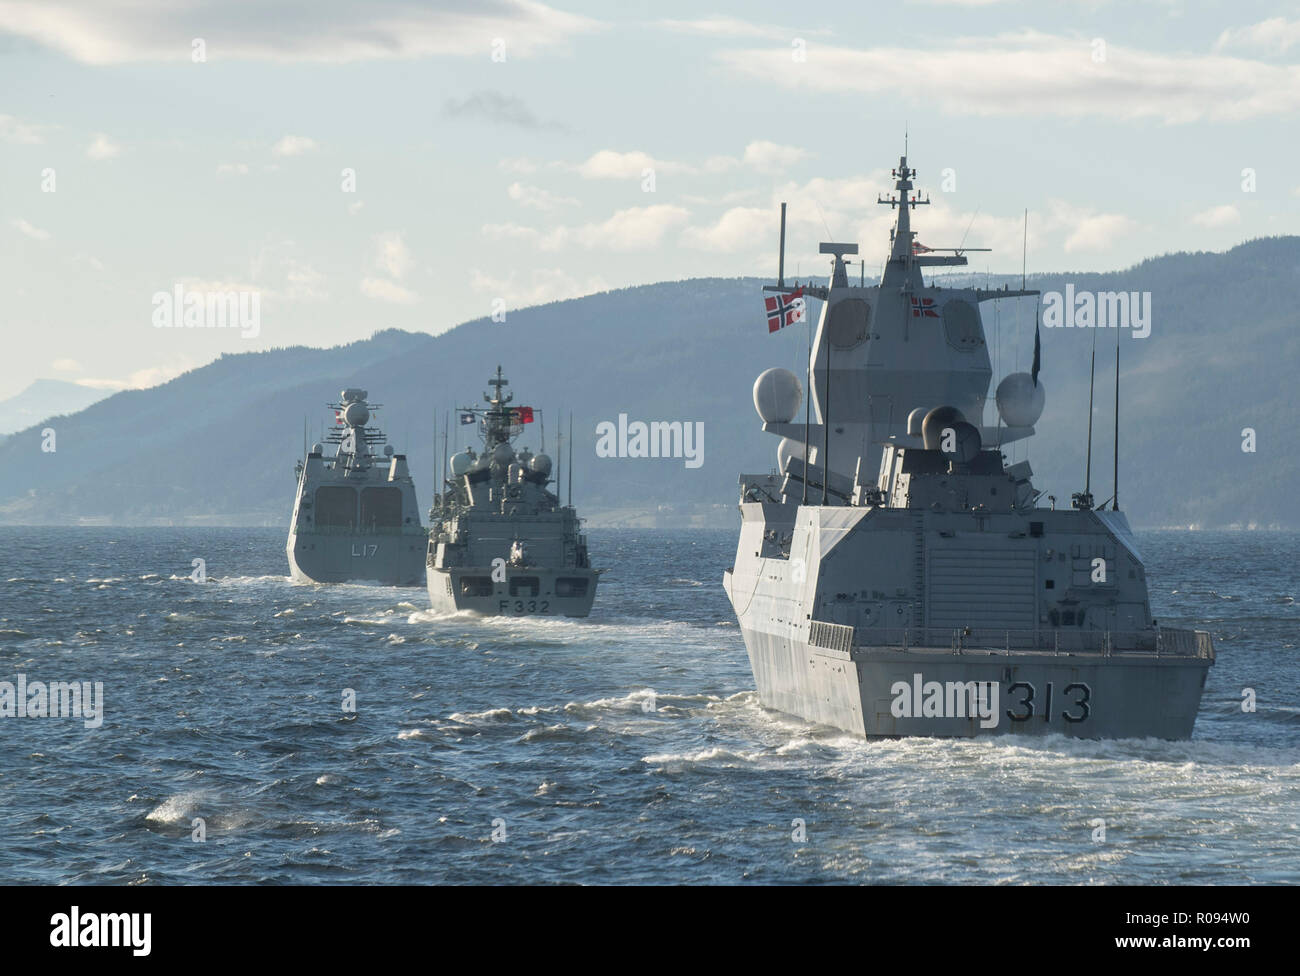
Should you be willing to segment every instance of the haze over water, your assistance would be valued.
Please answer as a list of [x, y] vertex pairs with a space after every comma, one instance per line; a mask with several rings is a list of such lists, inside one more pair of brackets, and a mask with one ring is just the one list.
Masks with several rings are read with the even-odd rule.
[[[104, 724], [88, 730], [80, 719], [0, 718], [0, 879], [12, 883], [622, 883], [725, 882], [1281, 883], [1300, 877], [1300, 613], [1296, 606], [1300, 534], [1139, 532], [1156, 617], [1168, 625], [1208, 627], [1219, 651], [1191, 742], [1010, 737], [969, 741], [915, 739], [868, 742], [761, 710], [720, 576], [734, 556], [735, 531], [591, 531], [592, 563], [609, 568], [589, 620], [434, 616], [422, 588], [293, 585], [287, 580], [281, 529], [0, 529], [0, 681], [103, 681]], [[192, 559], [205, 559], [209, 582], [190, 581]], [[1256, 689], [1258, 711], [1241, 711], [1245, 687]], [[356, 690], [356, 715], [341, 708], [347, 688]], [[195, 817], [205, 820], [206, 841], [192, 840]], [[792, 840], [796, 819], [805, 823], [807, 842]], [[1093, 840], [1097, 819], [1106, 821], [1106, 841]]]

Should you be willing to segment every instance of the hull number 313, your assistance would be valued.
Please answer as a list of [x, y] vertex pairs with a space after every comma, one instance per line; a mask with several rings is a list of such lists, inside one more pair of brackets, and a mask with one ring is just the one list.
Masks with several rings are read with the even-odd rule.
[[[1007, 717], [1014, 722], [1028, 721], [1040, 713], [1046, 720], [1051, 721], [1053, 697], [1053, 682], [1047, 682], [1042, 700], [1037, 700], [1035, 686], [1030, 682], [1018, 681], [1008, 686], [1007, 693], [1015, 706], [1006, 710]], [[1085, 721], [1091, 714], [1091, 690], [1087, 684], [1079, 682], [1067, 684], [1061, 694], [1068, 707], [1061, 711], [1061, 716], [1066, 722], [1077, 723]], [[1036, 711], [1041, 706], [1041, 712]]]

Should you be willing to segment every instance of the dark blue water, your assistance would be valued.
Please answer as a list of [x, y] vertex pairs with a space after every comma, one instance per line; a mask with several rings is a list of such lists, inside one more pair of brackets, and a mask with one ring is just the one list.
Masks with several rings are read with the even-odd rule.
[[[592, 531], [593, 561], [608, 568], [590, 620], [435, 617], [421, 589], [290, 584], [279, 529], [0, 529], [0, 681], [102, 681], [106, 713], [99, 729], [72, 718], [0, 718], [0, 880], [37, 883], [824, 882], [1198, 883], [1295, 881], [1300, 875], [1299, 535], [1272, 532], [1142, 534], [1155, 613], [1164, 623], [1210, 628], [1219, 650], [1192, 742], [1084, 742], [1062, 739], [864, 741], [773, 715], [758, 708], [742, 642], [719, 580], [735, 549], [734, 532]], [[192, 559], [205, 559], [209, 582], [190, 581]], [[1255, 689], [1257, 711], [1242, 712], [1243, 688]], [[344, 689], [356, 691], [356, 713], [343, 711]], [[195, 818], [205, 822], [205, 840], [193, 840]]]

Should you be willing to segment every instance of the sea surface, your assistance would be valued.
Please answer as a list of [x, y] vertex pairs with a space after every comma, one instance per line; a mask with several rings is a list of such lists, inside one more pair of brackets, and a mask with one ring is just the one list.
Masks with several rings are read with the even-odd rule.
[[[1300, 535], [1270, 532], [1140, 532], [1155, 615], [1165, 624], [1209, 628], [1219, 651], [1191, 742], [1010, 737], [972, 741], [913, 739], [868, 742], [768, 712], [758, 705], [742, 641], [719, 581], [736, 546], [734, 531], [590, 531], [593, 562], [608, 569], [589, 620], [433, 615], [423, 589], [291, 584], [279, 529], [130, 529], [0, 528], [0, 681], [102, 681], [105, 716], [97, 729], [76, 718], [0, 717], [0, 882], [84, 884], [625, 883], [1280, 883], [1300, 881]], [[193, 559], [205, 560], [206, 582], [193, 581]], [[1254, 689], [1255, 711], [1243, 711], [1244, 689]]]

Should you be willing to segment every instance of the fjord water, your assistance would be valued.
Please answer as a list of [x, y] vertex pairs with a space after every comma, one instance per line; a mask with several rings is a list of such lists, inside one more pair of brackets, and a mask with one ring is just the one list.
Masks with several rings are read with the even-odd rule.
[[[608, 569], [589, 620], [434, 616], [422, 588], [293, 585], [287, 578], [280, 529], [95, 529], [0, 529], [0, 681], [103, 681], [106, 713], [99, 729], [72, 718], [0, 718], [0, 880], [10, 883], [914, 883], [1280, 883], [1300, 877], [1300, 579], [1300, 535], [1274, 532], [1140, 532], [1156, 616], [1169, 625], [1208, 627], [1219, 651], [1191, 742], [1045, 739], [863, 741], [760, 709], [741, 639], [719, 582], [734, 553], [734, 531], [591, 531], [593, 562]], [[205, 559], [208, 582], [191, 581], [193, 559]], [[1241, 710], [1244, 688], [1255, 689], [1257, 711]], [[356, 691], [356, 714], [343, 711], [345, 688]], [[201, 817], [207, 839], [192, 839]]]

